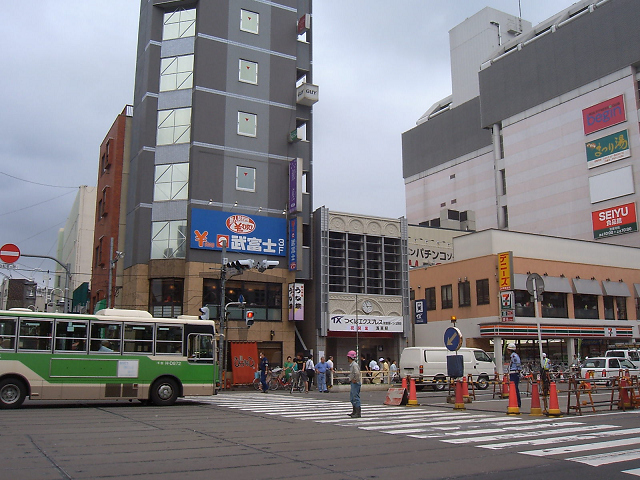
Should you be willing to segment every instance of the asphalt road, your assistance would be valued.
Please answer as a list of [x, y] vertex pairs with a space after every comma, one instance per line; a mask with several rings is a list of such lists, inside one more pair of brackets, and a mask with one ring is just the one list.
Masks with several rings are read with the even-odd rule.
[[245, 390], [222, 393], [216, 396], [185, 399], [171, 407], [144, 406], [138, 403], [60, 402], [26, 402], [22, 409], [0, 411], [1, 480], [24, 479], [235, 479], [303, 478], [336, 479], [441, 479], [445, 478], [502, 479], [632, 479], [635, 475], [623, 472], [640, 468], [640, 411], [600, 410], [596, 413], [549, 418], [529, 416], [526, 397], [520, 416], [506, 416], [508, 400], [492, 398], [491, 391], [481, 394], [463, 411], [455, 411], [442, 393], [418, 392], [419, 407], [383, 406], [387, 391], [363, 391], [363, 419], [350, 419], [349, 392], [294, 394], [282, 392], [261, 393]]

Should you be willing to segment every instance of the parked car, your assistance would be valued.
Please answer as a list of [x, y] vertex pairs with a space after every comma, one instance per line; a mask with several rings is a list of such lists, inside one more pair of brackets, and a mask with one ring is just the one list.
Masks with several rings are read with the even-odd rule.
[[640, 354], [637, 350], [623, 349], [613, 349], [605, 351], [605, 357], [610, 357], [625, 358], [633, 363], [640, 368]]
[[[595, 381], [598, 381], [604, 378], [607, 379], [619, 376], [621, 371], [629, 370], [629, 375], [640, 375], [640, 370], [631, 361], [623, 358], [613, 357], [593, 357], [584, 360], [581, 370], [581, 377], [586, 379], [590, 372], [593, 372]], [[606, 380], [607, 385], [611, 383], [610, 380]]]

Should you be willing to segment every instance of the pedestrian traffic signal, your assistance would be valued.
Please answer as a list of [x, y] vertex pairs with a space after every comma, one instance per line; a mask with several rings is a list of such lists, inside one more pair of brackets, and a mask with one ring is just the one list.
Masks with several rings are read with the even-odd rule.
[[265, 270], [273, 268], [279, 265], [279, 261], [273, 261], [267, 260], [265, 259], [260, 262], [258, 266], [258, 270], [263, 273]]
[[202, 313], [201, 314], [199, 318], [205, 320], [209, 320], [210, 318], [210, 311], [208, 307], [207, 306], [203, 306], [198, 310]]
[[251, 327], [253, 325], [254, 321], [254, 312], [250, 310], [246, 310], [248, 311], [245, 311], [245, 320], [247, 327]]

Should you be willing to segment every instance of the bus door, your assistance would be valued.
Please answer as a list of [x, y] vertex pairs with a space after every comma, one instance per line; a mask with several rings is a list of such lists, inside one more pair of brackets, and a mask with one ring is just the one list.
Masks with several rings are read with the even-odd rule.
[[214, 339], [213, 334], [193, 333], [188, 335], [187, 355], [188, 361], [194, 363], [207, 363], [211, 364], [214, 363]]

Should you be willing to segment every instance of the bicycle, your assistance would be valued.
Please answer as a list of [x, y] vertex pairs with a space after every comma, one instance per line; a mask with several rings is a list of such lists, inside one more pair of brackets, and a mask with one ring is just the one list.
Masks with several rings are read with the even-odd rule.
[[[266, 380], [268, 386], [268, 390], [277, 390], [278, 386], [278, 379], [273, 377], [272, 373], [271, 371], [267, 373]], [[254, 388], [258, 391], [262, 391], [262, 385], [261, 380], [259, 376], [254, 379], [253, 384]]]
[[305, 371], [294, 371], [291, 378], [290, 383], [290, 391], [291, 395], [295, 389], [302, 393], [306, 392], [307, 384], [307, 377]]

